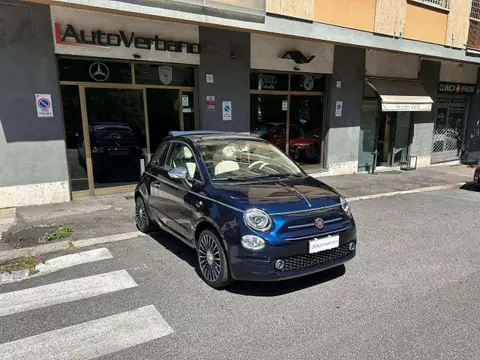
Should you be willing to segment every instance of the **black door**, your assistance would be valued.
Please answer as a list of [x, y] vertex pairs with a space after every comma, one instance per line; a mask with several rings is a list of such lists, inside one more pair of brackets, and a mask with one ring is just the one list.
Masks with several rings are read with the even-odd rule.
[[[186, 144], [182, 142], [172, 142], [164, 166], [159, 173], [158, 177], [163, 184], [161, 186], [161, 191], [158, 192], [160, 196], [156, 200], [158, 210], [165, 215], [166, 225], [179, 234], [188, 239], [192, 238], [192, 224], [195, 212], [194, 204], [191, 203], [190, 191], [193, 185], [201, 179], [199, 169], [191, 148]], [[169, 171], [176, 168], [183, 168], [187, 170], [187, 179], [170, 178]]]

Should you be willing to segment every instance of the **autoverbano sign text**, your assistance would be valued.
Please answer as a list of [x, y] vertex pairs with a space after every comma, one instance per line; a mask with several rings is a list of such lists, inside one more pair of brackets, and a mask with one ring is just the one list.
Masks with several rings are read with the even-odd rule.
[[200, 54], [200, 45], [186, 42], [165, 40], [157, 35], [150, 37], [139, 36], [132, 32], [119, 31], [115, 33], [107, 33], [100, 30], [87, 31], [75, 29], [73, 25], [66, 25], [66, 28], [62, 31], [61, 24], [55, 22], [56, 42], [59, 44], [66, 45], [96, 47], [122, 47], [130, 48], [132, 47], [143, 50], [149, 50], [154, 49], [159, 51], [180, 52], [195, 54]]
[[473, 84], [451, 83], [444, 82], [440, 82], [439, 84], [438, 91], [440, 93], [462, 94], [474, 94], [477, 87]]

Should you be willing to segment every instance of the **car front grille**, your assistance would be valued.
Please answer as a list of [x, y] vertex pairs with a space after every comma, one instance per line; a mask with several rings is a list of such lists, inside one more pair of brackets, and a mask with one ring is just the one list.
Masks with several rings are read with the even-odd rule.
[[321, 264], [325, 264], [345, 257], [351, 253], [352, 251], [349, 250], [349, 243], [336, 248], [312, 254], [306, 254], [288, 257], [283, 259], [285, 264], [281, 272], [285, 272], [292, 271], [317, 265]]

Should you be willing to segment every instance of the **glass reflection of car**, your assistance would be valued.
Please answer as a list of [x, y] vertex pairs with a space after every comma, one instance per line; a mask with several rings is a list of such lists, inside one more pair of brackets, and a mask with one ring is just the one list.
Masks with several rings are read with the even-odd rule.
[[318, 163], [320, 159], [319, 160], [320, 150], [320, 129], [314, 129], [296, 138], [293, 138], [290, 142], [290, 155], [296, 160], [303, 160], [307, 162]]
[[[129, 124], [115, 123], [92, 123], [89, 127], [89, 132], [91, 147], [92, 164], [95, 178], [99, 180], [106, 177], [110, 177], [115, 172], [121, 171], [125, 174], [129, 171], [135, 171], [140, 175], [140, 159], [144, 158], [143, 150], [137, 140]], [[85, 143], [82, 139], [79, 144], [79, 161], [82, 166], [86, 167], [86, 160]]]
[[272, 281], [287, 279], [313, 273], [337, 266], [353, 258], [356, 253], [356, 228], [349, 204], [338, 192], [320, 181], [309, 176], [293, 161], [272, 144], [255, 136], [230, 133], [193, 131], [189, 132], [175, 132], [163, 140], [146, 169], [135, 191], [135, 219], [137, 228], [146, 233], [158, 225], [196, 250], [199, 270], [204, 281], [214, 288], [224, 287], [234, 280]]
[[[286, 123], [276, 122], [268, 122], [270, 123], [265, 123], [259, 126], [250, 133], [268, 141], [280, 149], [285, 150], [286, 146]], [[299, 136], [300, 131], [293, 123], [290, 127], [290, 137], [295, 137]]]

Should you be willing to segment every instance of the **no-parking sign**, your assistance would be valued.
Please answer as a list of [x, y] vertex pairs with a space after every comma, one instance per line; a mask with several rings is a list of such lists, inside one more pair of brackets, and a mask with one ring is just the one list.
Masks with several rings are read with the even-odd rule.
[[53, 117], [53, 108], [51, 98], [51, 94], [35, 94], [35, 98], [37, 111], [37, 118]]

